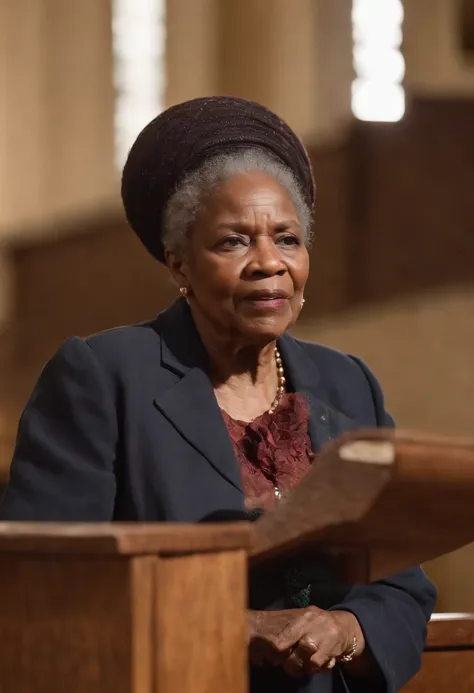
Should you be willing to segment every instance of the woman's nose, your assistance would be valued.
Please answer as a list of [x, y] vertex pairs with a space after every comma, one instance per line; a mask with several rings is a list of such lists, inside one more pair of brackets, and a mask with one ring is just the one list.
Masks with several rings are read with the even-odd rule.
[[252, 253], [251, 259], [247, 269], [253, 274], [273, 275], [286, 272], [286, 266], [283, 262], [277, 247], [271, 239], [262, 239], [262, 241], [256, 243]]

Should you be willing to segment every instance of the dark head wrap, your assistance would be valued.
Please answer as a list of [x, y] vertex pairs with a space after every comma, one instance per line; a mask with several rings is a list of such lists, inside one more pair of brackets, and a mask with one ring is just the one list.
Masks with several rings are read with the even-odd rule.
[[191, 100], [172, 107], [162, 113], [148, 124], [139, 135], [131, 149], [123, 171], [122, 182], [122, 198], [127, 218], [131, 226], [149, 252], [158, 260], [164, 262], [164, 250], [161, 238], [161, 226], [167, 202], [181, 180], [204, 162], [212, 157], [241, 149], [260, 148], [269, 152], [289, 168], [299, 183], [303, 196], [309, 207], [313, 208], [315, 192], [311, 166], [307, 153], [301, 142], [289, 126], [270, 110], [256, 103], [238, 98], [218, 96]]

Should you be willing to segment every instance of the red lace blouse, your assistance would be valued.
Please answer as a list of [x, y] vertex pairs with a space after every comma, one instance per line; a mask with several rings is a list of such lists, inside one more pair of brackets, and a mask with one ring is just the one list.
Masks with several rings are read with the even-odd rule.
[[251, 422], [245, 422], [233, 419], [225, 411], [221, 411], [232, 441], [236, 457], [240, 467], [245, 496], [249, 499], [261, 498], [263, 507], [270, 505], [275, 497], [275, 485], [282, 492], [287, 491], [302, 479], [309, 469], [312, 457], [311, 444], [308, 433], [308, 406], [303, 395], [296, 393], [284, 393], [277, 408], [273, 414], [265, 413]]

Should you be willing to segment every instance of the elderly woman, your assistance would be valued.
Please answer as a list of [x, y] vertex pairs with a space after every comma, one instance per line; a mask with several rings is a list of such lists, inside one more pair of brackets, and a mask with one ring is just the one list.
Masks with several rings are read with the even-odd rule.
[[[242, 512], [248, 504], [265, 508], [304, 477], [314, 456], [326, 442], [354, 427], [392, 426], [377, 380], [360, 360], [327, 348], [295, 339], [286, 333], [301, 313], [309, 267], [308, 248], [315, 186], [306, 150], [288, 126], [264, 107], [239, 99], [219, 97], [189, 101], [164, 112], [144, 129], [132, 148], [123, 172], [122, 195], [129, 224], [155, 258], [167, 265], [182, 297], [150, 323], [114, 329], [85, 339], [70, 338], [45, 367], [21, 418], [9, 483], [0, 506], [0, 519], [46, 521], [167, 521], [198, 522], [223, 513]], [[374, 584], [343, 589], [320, 575], [302, 591], [283, 571], [251, 596], [249, 615], [252, 690], [256, 693], [362, 691], [396, 691], [418, 670], [428, 621], [435, 602], [435, 590], [418, 567]]]

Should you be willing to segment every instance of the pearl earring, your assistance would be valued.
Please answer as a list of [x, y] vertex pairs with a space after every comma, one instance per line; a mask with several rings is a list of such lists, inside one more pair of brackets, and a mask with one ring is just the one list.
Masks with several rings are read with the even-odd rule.
[[183, 286], [185, 287], [180, 287], [180, 289], [179, 290], [182, 297], [187, 297], [188, 293], [188, 291], [187, 287]]
[[302, 307], [305, 303], [305, 299], [303, 298], [302, 298], [301, 305]]

